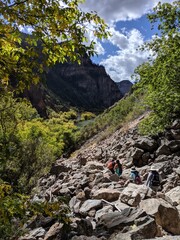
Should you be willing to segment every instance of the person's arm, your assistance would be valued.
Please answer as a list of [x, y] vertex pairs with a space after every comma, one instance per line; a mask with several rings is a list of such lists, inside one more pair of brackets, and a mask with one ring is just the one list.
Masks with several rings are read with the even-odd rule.
[[159, 174], [159, 178], [160, 184], [162, 182], [162, 178], [161, 174]]
[[115, 163], [114, 169], [117, 169], [118, 167], [117, 163], [116, 165]]

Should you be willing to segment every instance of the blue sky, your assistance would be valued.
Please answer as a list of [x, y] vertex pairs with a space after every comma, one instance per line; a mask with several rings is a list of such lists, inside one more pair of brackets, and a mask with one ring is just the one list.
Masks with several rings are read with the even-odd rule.
[[[101, 42], [97, 40], [96, 50], [98, 53], [98, 57], [93, 57], [92, 60], [94, 62], [104, 66], [107, 72], [114, 81], [118, 82], [126, 79], [130, 80], [135, 68], [139, 65], [146, 61], [150, 54], [148, 51], [142, 52], [137, 50], [138, 46], [142, 44], [146, 41], [149, 41], [156, 32], [157, 34], [157, 29], [151, 30], [151, 26], [147, 18], [146, 19], [146, 14], [152, 12], [153, 7], [156, 6], [159, 0], [87, 0], [82, 6], [83, 11], [96, 11], [105, 21], [109, 25], [112, 35], [109, 39]], [[161, 0], [162, 3], [167, 2], [172, 3], [174, 0]]]

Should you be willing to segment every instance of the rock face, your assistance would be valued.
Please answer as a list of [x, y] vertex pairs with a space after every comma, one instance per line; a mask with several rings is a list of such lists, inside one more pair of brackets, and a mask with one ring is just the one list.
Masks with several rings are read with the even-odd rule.
[[29, 89], [24, 91], [20, 96], [27, 98], [31, 103], [34, 108], [36, 108], [37, 111], [41, 117], [46, 118], [48, 117], [47, 112], [47, 107], [49, 107], [54, 110], [57, 111], [68, 111], [68, 106], [61, 101], [57, 99], [55, 95], [49, 91], [49, 89], [45, 87], [41, 82], [40, 84], [36, 85], [32, 85]]
[[[68, 197], [70, 200], [68, 204], [70, 211], [71, 221], [68, 232], [65, 232], [61, 222], [56, 219], [51, 220], [47, 217], [42, 221], [49, 223], [46, 227], [39, 221], [35, 224], [29, 223], [29, 233], [25, 236], [20, 238], [21, 240], [30, 239], [37, 240], [54, 239], [73, 240], [77, 239], [88, 240], [119, 240], [154, 239], [159, 236], [165, 239], [173, 240], [180, 239], [180, 217], [179, 213], [180, 207], [180, 158], [179, 141], [174, 139], [179, 138], [180, 120], [176, 120], [169, 129], [159, 136], [147, 137], [140, 137], [135, 126], [127, 130], [121, 129], [115, 132], [113, 135], [97, 144], [88, 144], [88, 146], [83, 146], [68, 159], [62, 158], [56, 161], [48, 175], [39, 180], [36, 195], [33, 196], [32, 201], [44, 201], [57, 202], [60, 197]], [[159, 170], [162, 180], [162, 191], [155, 192], [150, 188], [145, 185], [148, 172], [152, 165]], [[106, 162], [111, 158], [120, 159], [123, 165], [123, 172], [121, 177], [111, 173], [106, 166]], [[134, 163], [142, 178], [142, 184], [137, 185], [129, 181], [130, 169]], [[138, 156], [130, 154], [137, 149], [143, 150]], [[169, 150], [165, 147], [162, 146], [167, 146]]]
[[74, 106], [83, 108], [91, 111], [104, 109], [110, 106], [123, 97], [118, 88], [116, 84], [110, 77], [106, 72], [103, 66], [99, 66], [93, 63], [88, 57], [84, 57], [81, 64], [73, 63], [57, 64], [52, 68], [49, 71], [47, 75], [47, 85], [50, 90], [55, 93], [57, 97], [69, 103]]
[[123, 96], [127, 93], [130, 92], [133, 84], [128, 80], [123, 80], [119, 82], [116, 82], [117, 85], [120, 91]]
[[74, 106], [85, 110], [94, 112], [97, 111], [101, 111], [109, 107], [122, 98], [123, 94], [119, 90], [117, 85], [110, 77], [106, 72], [103, 66], [99, 66], [93, 63], [88, 57], [83, 57], [81, 65], [74, 63], [57, 64], [53, 67], [49, 69], [46, 75], [46, 83], [43, 85], [42, 83], [35, 86], [34, 85], [28, 90], [24, 92], [23, 96], [29, 99], [38, 112], [42, 117], [47, 117], [46, 109], [49, 107], [56, 111], [67, 111], [70, 106]]

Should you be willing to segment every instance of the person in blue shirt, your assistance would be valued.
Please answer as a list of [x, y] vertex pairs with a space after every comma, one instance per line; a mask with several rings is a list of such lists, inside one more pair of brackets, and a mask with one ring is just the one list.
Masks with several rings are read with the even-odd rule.
[[130, 179], [133, 183], [140, 184], [142, 183], [141, 178], [138, 171], [137, 171], [135, 167], [133, 167], [131, 168]]

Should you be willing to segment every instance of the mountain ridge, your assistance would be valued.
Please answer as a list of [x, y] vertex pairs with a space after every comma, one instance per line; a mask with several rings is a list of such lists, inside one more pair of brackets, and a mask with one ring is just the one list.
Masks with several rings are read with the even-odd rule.
[[67, 111], [71, 107], [75, 107], [82, 111], [101, 112], [112, 105], [119, 100], [123, 98], [124, 94], [125, 94], [131, 89], [126, 87], [128, 82], [122, 83], [120, 89], [117, 85], [110, 77], [106, 72], [104, 67], [93, 63], [90, 58], [86, 56], [81, 59], [81, 64], [75, 63], [58, 63], [54, 66], [49, 69], [45, 75], [45, 82], [35, 86], [33, 85], [29, 90], [25, 90], [24, 94], [31, 102], [33, 106], [37, 109], [39, 114], [43, 117], [48, 117], [47, 109], [48, 107], [56, 111]]

